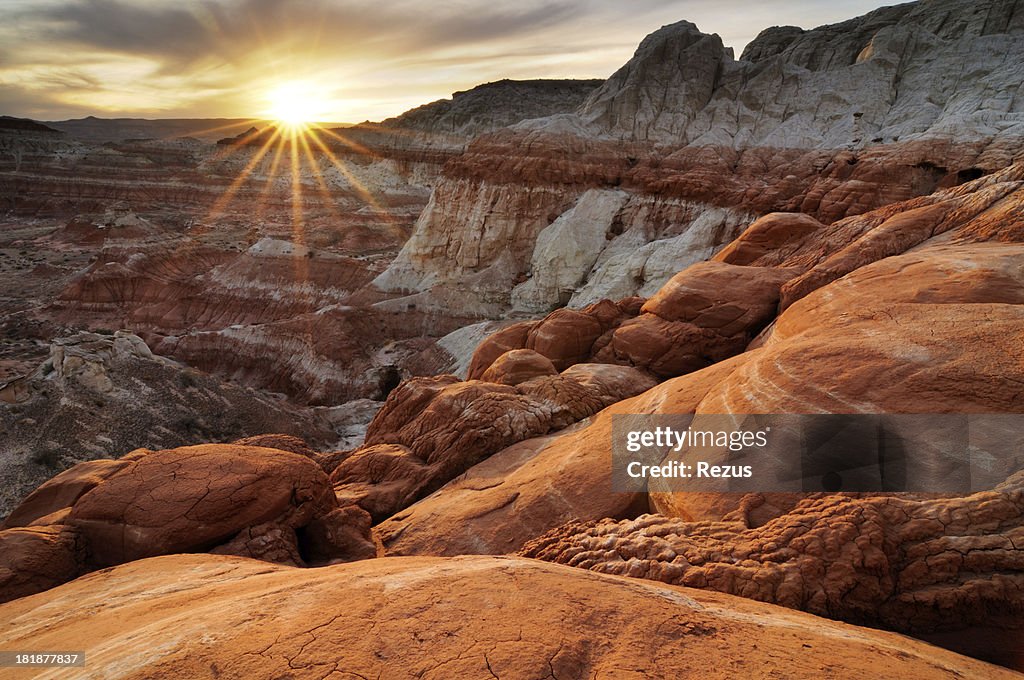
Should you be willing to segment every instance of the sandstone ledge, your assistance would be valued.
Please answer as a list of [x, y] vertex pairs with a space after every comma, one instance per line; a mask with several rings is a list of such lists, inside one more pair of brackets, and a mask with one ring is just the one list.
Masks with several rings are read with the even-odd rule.
[[[240, 558], [183, 555], [148, 559], [114, 568], [0, 607], [0, 648], [66, 648], [86, 651], [86, 675], [107, 678], [179, 677], [314, 678], [478, 678], [687, 677], [730, 678], [754, 675], [799, 678], [876, 676], [882, 667], [889, 676], [916, 679], [958, 677], [1013, 678], [1017, 674], [894, 634], [868, 630], [730, 596], [591, 573], [520, 558], [485, 557], [384, 559], [311, 570], [282, 567]], [[23, 670], [8, 677], [28, 677], [36, 672]]]

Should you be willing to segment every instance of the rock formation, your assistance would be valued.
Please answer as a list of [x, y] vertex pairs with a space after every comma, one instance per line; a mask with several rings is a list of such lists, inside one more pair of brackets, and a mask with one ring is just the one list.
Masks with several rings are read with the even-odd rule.
[[[1024, 473], [1019, 473], [993, 490], [955, 499], [911, 500], [896, 497], [854, 498], [834, 496], [804, 501], [783, 516], [753, 530], [740, 522], [691, 522], [649, 514], [635, 520], [570, 523], [524, 546], [523, 555], [600, 572], [642, 578], [739, 595], [850, 622], [918, 634], [964, 631], [968, 635], [999, 636], [1002, 640], [985, 645], [991, 658], [1004, 662], [1016, 663], [1012, 650], [1020, 636], [1021, 586], [1024, 581], [1024, 553], [1016, 546], [1024, 520]], [[953, 644], [953, 648], [975, 653], [979, 650]]]
[[485, 382], [489, 382], [513, 386], [537, 377], [557, 375], [558, 371], [550, 359], [530, 349], [513, 349], [499, 356], [484, 372], [480, 379]]
[[570, 430], [522, 441], [492, 455], [430, 496], [393, 515], [376, 528], [389, 555], [454, 555], [470, 553], [500, 554], [515, 551], [531, 540], [573, 519], [629, 518], [650, 510], [646, 493], [613, 493], [611, 488], [610, 473], [613, 417], [617, 414], [642, 413], [691, 413], [709, 391], [750, 357], [741, 356], [663, 383], [635, 397], [619, 401]]
[[0, 530], [0, 601], [4, 602], [47, 590], [72, 580], [83, 572], [84, 552], [82, 539], [74, 529], [59, 525], [47, 526], [34, 526]]
[[799, 269], [782, 267], [750, 267], [711, 262], [695, 264], [677, 274], [650, 299], [628, 298], [613, 304], [606, 300], [578, 310], [560, 308], [538, 322], [523, 322], [498, 332], [479, 345], [470, 364], [469, 377], [486, 376], [496, 364], [501, 350], [531, 350], [562, 368], [584, 361], [634, 366], [660, 378], [673, 377], [699, 369], [743, 351], [755, 336], [775, 317], [781, 286], [799, 273]]
[[419, 145], [432, 148], [461, 149], [473, 137], [528, 120], [573, 111], [601, 84], [601, 80], [504, 80], [483, 84], [466, 91], [455, 92], [450, 99], [444, 99], [429, 103], [375, 124], [365, 123], [342, 131], [344, 135], [371, 144], [388, 138], [389, 133], [400, 135], [387, 145]]
[[117, 460], [97, 460], [77, 465], [43, 484], [9, 515], [0, 532], [5, 559], [0, 598], [5, 601], [55, 585], [88, 571], [156, 555], [207, 551], [252, 557], [296, 565], [373, 557], [377, 553], [370, 535], [369, 515], [356, 507], [341, 507], [321, 466], [307, 457], [279, 449], [238, 445], [203, 445], [158, 451], [141, 449]]
[[[1016, 37], [1023, 28], [1016, 2], [969, 2], [965, 0], [945, 0], [883, 8], [849, 21], [791, 35], [781, 45], [779, 29], [770, 29], [753, 41], [738, 63], [717, 37], [705, 35], [687, 21], [667, 26], [645, 38], [631, 61], [606, 81], [579, 110], [581, 121], [596, 130], [624, 138], [670, 143], [797, 148], [863, 146], [923, 134], [967, 141], [994, 131], [1020, 135], [1011, 128], [1021, 122], [1019, 105], [1010, 98], [989, 98], [985, 93], [1008, 85], [1017, 67], [1001, 57], [1022, 48]], [[803, 107], [787, 110], [787, 106], [803, 100]], [[663, 89], [679, 97], [663, 97]], [[972, 72], [970, 80], [957, 77]]]
[[[336, 466], [330, 476], [336, 493], [341, 502], [357, 504], [379, 521], [393, 515], [499, 451], [514, 444], [564, 428], [590, 416], [605, 407], [651, 387], [655, 381], [633, 368], [578, 364], [558, 375], [547, 361], [548, 370], [513, 384], [475, 380], [460, 381], [453, 376], [412, 379], [393, 391], [368, 428], [364, 444]], [[504, 355], [497, 363], [499, 367], [516, 361]]]
[[59, 134], [60, 130], [54, 128], [30, 119], [4, 115], [0, 117], [0, 130], [4, 130], [7, 133], [16, 132], [20, 132], [32, 134]]
[[[19, 328], [30, 322], [78, 327], [86, 320], [100, 328], [132, 328], [159, 353], [254, 387], [284, 392], [305, 402], [332, 405], [358, 398], [384, 398], [387, 374], [431, 348], [431, 340], [481, 319], [478, 312], [452, 309], [409, 323], [410, 305], [369, 309], [381, 296], [356, 301], [351, 296], [381, 271], [405, 240], [443, 164], [475, 135], [530, 118], [574, 110], [600, 81], [503, 81], [482, 86], [379, 124], [330, 131], [317, 128], [308, 133], [308, 150], [296, 156], [282, 151], [285, 144], [277, 128], [262, 126], [215, 146], [196, 139], [167, 138], [210, 122], [83, 119], [61, 125], [68, 135], [5, 129], [0, 136], [0, 170], [7, 171], [1, 198], [14, 214], [65, 221], [47, 233], [37, 228], [11, 243], [44, 253], [53, 289], [39, 295], [40, 305], [25, 305]], [[310, 326], [336, 346], [334, 352], [305, 342]], [[93, 257], [71, 270], [68, 252], [82, 248]], [[23, 271], [16, 286], [28, 293]], [[108, 220], [113, 205], [123, 213]], [[374, 331], [359, 330], [355, 318]]]
[[[416, 310], [414, 304], [391, 305], [378, 295], [360, 298], [357, 292], [382, 269], [405, 239], [441, 165], [476, 133], [534, 117], [574, 109], [598, 81], [504, 81], [474, 89], [379, 125], [390, 140], [371, 149], [358, 143], [359, 129], [337, 134], [322, 131], [298, 163], [278, 148], [252, 145], [274, 140], [274, 129], [258, 130], [215, 148], [197, 139], [154, 139], [165, 135], [144, 133], [145, 121], [70, 121], [65, 135], [7, 129], [0, 137], [0, 170], [9, 171], [1, 194], [15, 217], [0, 237], [0, 246], [21, 253], [15, 260], [0, 259], [0, 283], [20, 294], [0, 309], [0, 331], [12, 341], [0, 348], [0, 378], [6, 401], [24, 402], [3, 413], [2, 474], [10, 483], [0, 505], [0, 515], [48, 475], [78, 461], [101, 455], [118, 455], [141, 445], [156, 448], [270, 432], [287, 432], [322, 446], [333, 439], [327, 420], [348, 445], [359, 445], [368, 416], [352, 420], [341, 406], [359, 399], [382, 399], [405, 376], [454, 368], [469, 357], [456, 338], [447, 348], [433, 342], [482, 318], [478, 310]], [[161, 361], [140, 343], [138, 359], [88, 358], [71, 383], [51, 371], [44, 346], [67, 328], [131, 329], [158, 354], [210, 373], [206, 375]], [[222, 387], [214, 377], [287, 395], [293, 401], [322, 406], [317, 415], [230, 385]], [[106, 408], [134, 391], [136, 378], [150, 382], [154, 399], [133, 399], [123, 408]], [[60, 400], [56, 427], [41, 429], [42, 409]], [[228, 409], [208, 405], [216, 393], [232, 401]], [[86, 388], [78, 384], [85, 370], [98, 372]], [[165, 121], [163, 130], [177, 130], [188, 121]], [[60, 340], [88, 352], [89, 341]], [[245, 399], [260, 404], [260, 414], [251, 413]], [[108, 417], [121, 417], [124, 427], [108, 423]]]
[[[684, 374], [754, 347], [800, 333], [822, 333], [825, 317], [847, 316], [855, 308], [865, 323], [874, 323], [864, 311], [869, 299], [888, 306], [897, 300], [909, 303], [938, 303], [940, 299], [965, 303], [998, 303], [1012, 325], [1020, 282], [1010, 263], [1018, 258], [1017, 247], [997, 243], [1019, 241], [1021, 225], [1015, 214], [1024, 198], [1021, 182], [1024, 165], [1019, 163], [971, 182], [825, 225], [803, 214], [773, 213], [759, 219], [708, 262], [696, 264], [678, 273], [641, 306], [635, 297], [613, 304], [606, 301], [577, 310], [559, 309], [539, 321], [520, 322], [495, 333], [479, 345], [470, 364], [469, 377], [480, 377], [503, 351], [532, 348], [562, 368], [580, 360], [632, 365], [662, 378]], [[789, 330], [802, 311], [775, 318], [778, 310], [845, 276], [825, 298], [827, 305], [813, 312], [814, 321], [798, 322], [798, 332]], [[758, 412], [805, 412], [793, 403], [765, 403]], [[940, 326], [955, 334], [948, 308], [934, 307]], [[944, 282], [964, 259], [986, 264], [957, 274], [954, 282]], [[745, 412], [754, 406], [719, 402], [720, 413]], [[1016, 334], [997, 336], [996, 342], [1010, 341], [1003, 354], [1014, 358]], [[967, 318], [984, 312], [971, 306], [953, 312]], [[841, 412], [842, 406], [836, 402], [811, 408]], [[871, 264], [912, 250], [916, 251], [873, 268]], [[1003, 410], [1010, 405], [1004, 398], [1001, 407], [990, 403], [979, 410]], [[821, 339], [813, 341], [833, 352], [837, 343]], [[875, 404], [884, 411], [900, 410], [896, 403]], [[796, 357], [807, 349], [802, 346], [793, 359], [806, 367], [814, 365]], [[864, 342], [847, 334], [845, 342]], [[927, 296], [919, 291], [925, 285], [931, 287]], [[934, 335], [938, 327], [928, 324], [928, 331]], [[804, 385], [821, 384], [811, 378]], [[867, 392], [867, 384], [855, 388]], [[913, 310], [926, 312], [921, 304]]]
[[241, 131], [251, 126], [252, 119], [151, 119], [125, 118], [111, 119], [92, 116], [82, 118], [47, 122], [48, 125], [62, 132], [67, 136], [85, 142], [97, 144], [124, 142], [128, 140], [146, 140], [169, 139], [187, 137], [209, 141], [213, 141], [236, 130]]
[[0, 644], [11, 650], [32, 647], [86, 649], [88, 667], [102, 667], [107, 675], [124, 678], [218, 674], [247, 678], [348, 676], [402, 678], [499, 677], [508, 678], [621, 676], [625, 672], [641, 677], [694, 676], [729, 678], [748, 672], [797, 678], [818, 678], [831, 673], [871, 676], [884, 667], [887, 674], [915, 680], [947, 676], [1001, 678], [1017, 677], [1014, 673], [894, 634], [863, 629], [774, 606], [718, 594], [585, 572], [526, 559], [492, 557], [385, 559], [308, 571], [228, 557], [180, 555], [143, 560], [88, 576], [54, 590], [0, 606]]
[[[757, 347], [698, 371], [669, 380], [640, 396], [617, 403], [584, 426], [561, 435], [527, 441], [500, 452], [438, 492], [382, 523], [379, 528], [386, 548], [394, 554], [449, 554], [461, 552], [506, 552], [572, 518], [624, 517], [644, 499], [610, 492], [607, 474], [611, 443], [611, 416], [616, 413], [1012, 413], [1019, 410], [1024, 363], [1021, 359], [1021, 249], [1016, 243], [1020, 221], [1012, 217], [1023, 196], [1017, 167], [950, 190], [823, 227], [782, 216], [762, 219], [723, 253], [723, 260], [744, 252], [744, 265], [702, 265], [685, 270], [648, 303], [649, 309], [669, 316], [703, 314], [719, 323], [742, 310], [760, 326], [772, 322], [751, 344]], [[760, 525], [791, 510], [800, 499], [796, 494], [772, 494], [750, 507], [740, 493], [713, 494], [652, 492], [649, 509], [689, 520], [720, 520], [742, 509], [751, 527]], [[776, 320], [767, 313], [777, 296], [844, 247], [846, 255], [864, 266], [791, 304]], [[943, 221], [922, 227], [931, 241], [895, 240], [912, 251], [874, 262], [888, 226], [906, 212], [919, 217], [922, 204], [946, 204]], [[535, 333], [538, 322], [524, 322], [500, 331], [481, 345], [470, 372], [483, 375], [494, 360]], [[733, 299], [734, 284], [715, 294], [721, 302], [706, 301], [705, 274], [747, 272], [758, 274], [749, 290]], [[552, 346], [570, 348], [593, 341], [574, 326], [548, 336]], [[993, 475], [1015, 473], [1013, 456], [1002, 456]], [[581, 312], [562, 310], [551, 315], [576, 319]], [[776, 288], [755, 283], [774, 279]], [[754, 247], [765, 255], [751, 259]], [[747, 307], [732, 305], [741, 298]]]
[[612, 302], [607, 299], [578, 310], [564, 308], [552, 312], [542, 320], [521, 322], [509, 326], [488, 337], [478, 345], [469, 364], [468, 375], [470, 379], [481, 378], [500, 357], [512, 350], [527, 349], [550, 360], [558, 371], [596, 357], [608, 343], [614, 331], [625, 321], [637, 316], [645, 300], [634, 297]]

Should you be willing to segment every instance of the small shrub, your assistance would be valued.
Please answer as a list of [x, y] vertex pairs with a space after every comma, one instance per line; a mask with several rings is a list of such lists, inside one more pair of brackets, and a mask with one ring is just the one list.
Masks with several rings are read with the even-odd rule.
[[61, 459], [61, 453], [58, 449], [50, 447], [44, 447], [33, 452], [30, 458], [33, 463], [49, 469], [54, 469], [59, 466]]
[[186, 433], [193, 434], [197, 433], [201, 431], [201, 424], [195, 417], [189, 416], [184, 416], [177, 421], [178, 430]]

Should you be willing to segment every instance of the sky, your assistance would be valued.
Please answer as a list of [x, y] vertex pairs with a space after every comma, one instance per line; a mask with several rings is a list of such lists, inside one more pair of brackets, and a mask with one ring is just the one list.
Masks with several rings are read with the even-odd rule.
[[91, 116], [272, 118], [282, 107], [301, 110], [307, 117], [323, 122], [378, 120], [485, 82], [508, 78], [605, 78], [628, 60], [643, 37], [663, 25], [686, 19], [708, 33], [718, 33], [737, 53], [766, 26], [795, 25], [807, 28], [849, 19], [896, 0], [581, 0], [215, 0], [4, 0], [0, 1], [0, 114], [47, 120]]

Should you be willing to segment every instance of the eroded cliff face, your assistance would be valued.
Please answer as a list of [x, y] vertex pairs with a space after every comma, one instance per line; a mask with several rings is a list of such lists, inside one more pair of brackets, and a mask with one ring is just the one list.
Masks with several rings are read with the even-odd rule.
[[[471, 280], [489, 302], [533, 313], [564, 304], [585, 305], [601, 294], [649, 294], [673, 275], [669, 267], [645, 266], [648, 252], [670, 253], [676, 271], [734, 238], [750, 216], [785, 210], [805, 212], [827, 223], [971, 179], [1021, 158], [1024, 108], [1018, 96], [1024, 25], [1018, 2], [944, 0], [881, 9], [858, 19], [812, 30], [770, 29], [753, 42], [738, 62], [717, 36], [704, 34], [687, 21], [665, 27], [646, 38], [630, 61], [590, 95], [577, 112], [526, 121], [477, 139], [465, 153], [450, 162], [402, 252], [374, 285], [391, 292], [441, 292]], [[510, 282], [523, 284], [505, 299]]]
[[688, 21], [667, 26], [645, 38], [633, 59], [606, 81], [579, 110], [579, 119], [594, 134], [673, 145], [791, 148], [847, 148], [925, 137], [956, 138], [957, 142], [1019, 136], [1022, 108], [1014, 95], [1019, 79], [1020, 33], [1024, 28], [1020, 2], [944, 0], [886, 7], [842, 23], [799, 32], [770, 29], [753, 41], [738, 62], [717, 36], [703, 35]]

